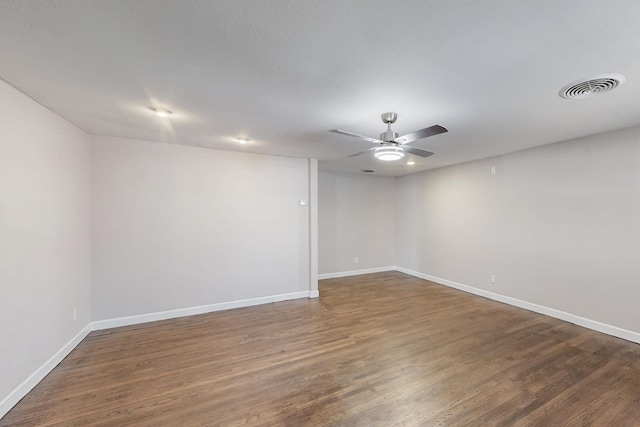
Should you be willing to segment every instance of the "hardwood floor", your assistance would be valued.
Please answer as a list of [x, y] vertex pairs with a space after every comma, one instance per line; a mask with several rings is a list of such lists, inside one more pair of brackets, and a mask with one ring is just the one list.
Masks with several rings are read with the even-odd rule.
[[290, 301], [132, 326], [91, 333], [66, 359], [0, 421], [0, 426], [249, 426], [266, 425], [303, 426], [640, 426], [640, 346], [574, 325], [427, 282], [398, 272], [390, 272], [321, 281], [319, 299]]

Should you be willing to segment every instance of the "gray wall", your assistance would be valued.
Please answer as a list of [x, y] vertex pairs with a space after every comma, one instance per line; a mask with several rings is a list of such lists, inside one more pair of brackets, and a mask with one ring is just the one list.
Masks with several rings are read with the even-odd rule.
[[[395, 265], [396, 240], [395, 203], [395, 181], [393, 177], [382, 177], [320, 172], [318, 186], [319, 208], [319, 273], [323, 274], [390, 266]], [[359, 262], [355, 263], [354, 258], [358, 258]]]
[[[640, 312], [636, 306], [640, 294], [640, 127], [555, 144], [493, 158], [402, 177], [396, 180], [398, 214], [397, 255], [398, 265], [418, 272], [548, 307], [640, 333]], [[496, 176], [489, 173], [491, 166], [496, 166]], [[496, 284], [489, 283], [492, 274], [496, 275]]]
[[300, 199], [309, 199], [309, 160], [231, 152], [122, 139], [94, 137], [93, 142], [93, 299], [94, 321], [309, 290], [309, 206], [300, 206]]
[[[87, 135], [61, 118], [4, 83], [0, 82], [0, 181], [0, 401], [81, 331], [91, 321], [90, 290], [90, 147]], [[77, 307], [78, 318], [74, 322], [72, 313]]]

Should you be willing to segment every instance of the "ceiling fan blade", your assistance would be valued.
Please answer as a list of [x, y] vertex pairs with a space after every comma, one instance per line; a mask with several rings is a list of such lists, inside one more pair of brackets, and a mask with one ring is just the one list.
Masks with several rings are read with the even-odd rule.
[[447, 129], [439, 125], [434, 125], [399, 137], [394, 140], [400, 144], [405, 144], [409, 143], [428, 137], [448, 132]]
[[360, 156], [360, 155], [368, 153], [374, 150], [375, 150], [376, 147], [374, 147], [369, 149], [347, 156], [349, 157], [353, 157]]
[[414, 147], [408, 146], [402, 146], [402, 148], [405, 152], [422, 157], [428, 157], [434, 154], [434, 153]]
[[382, 143], [383, 141], [365, 136], [349, 132], [344, 131], [337, 129], [332, 129], [334, 130], [330, 130], [330, 132], [353, 137], [359, 138], [374, 143]]

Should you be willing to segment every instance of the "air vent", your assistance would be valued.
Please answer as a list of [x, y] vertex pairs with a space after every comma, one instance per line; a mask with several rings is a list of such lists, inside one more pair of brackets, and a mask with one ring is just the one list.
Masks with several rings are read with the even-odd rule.
[[372, 169], [361, 169], [361, 172], [366, 173], [373, 173], [376, 171]]
[[581, 80], [570, 84], [564, 87], [560, 92], [560, 96], [567, 99], [581, 99], [600, 93], [610, 91], [614, 89], [625, 82], [626, 78], [624, 76], [617, 74], [606, 74], [604, 75], [600, 75], [588, 80]]

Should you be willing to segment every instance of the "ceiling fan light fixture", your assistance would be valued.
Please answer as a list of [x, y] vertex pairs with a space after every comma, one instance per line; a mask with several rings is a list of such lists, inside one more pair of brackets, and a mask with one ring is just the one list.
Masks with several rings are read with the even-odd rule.
[[403, 149], [399, 147], [395, 146], [384, 146], [374, 149], [374, 156], [378, 159], [384, 161], [395, 161], [399, 160], [403, 158], [405, 154]]

